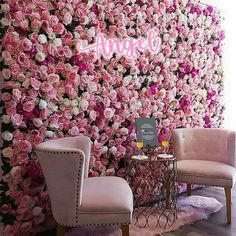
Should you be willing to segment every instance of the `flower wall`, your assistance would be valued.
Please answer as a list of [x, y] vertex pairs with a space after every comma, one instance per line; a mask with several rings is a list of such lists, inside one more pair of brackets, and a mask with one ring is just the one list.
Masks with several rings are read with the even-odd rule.
[[[2, 57], [0, 63], [4, 84], [1, 104], [3, 108], [2, 122], [2, 137], [3, 141], [2, 156], [3, 179], [0, 186], [1, 192], [1, 202], [0, 209], [5, 235], [29, 235], [42, 225], [51, 226], [53, 222], [49, 201], [41, 169], [35, 155], [32, 151], [35, 145], [47, 139], [68, 136], [87, 135], [91, 137], [93, 144], [89, 176], [110, 175], [124, 176], [124, 157], [132, 155], [135, 148], [135, 133], [134, 124], [135, 118], [153, 116], [157, 119], [158, 139], [169, 138], [171, 129], [182, 127], [219, 127], [222, 123], [223, 117], [222, 92], [223, 88], [222, 65], [221, 66], [223, 32], [221, 28], [221, 16], [215, 9], [195, 1], [179, 0], [116, 0], [82, 1], [78, 0], [58, 1], [28, 0], [7, 0], [1, 2], [0, 18], [1, 26], [0, 36]], [[158, 29], [162, 40], [160, 53], [152, 55], [147, 51], [137, 53], [137, 58], [132, 60], [114, 54], [111, 59], [98, 58], [92, 53], [78, 53], [74, 47], [78, 39], [83, 40], [85, 45], [93, 43], [97, 34], [102, 31], [107, 37], [123, 39], [128, 36], [136, 38], [145, 35], [148, 30], [154, 28]]]

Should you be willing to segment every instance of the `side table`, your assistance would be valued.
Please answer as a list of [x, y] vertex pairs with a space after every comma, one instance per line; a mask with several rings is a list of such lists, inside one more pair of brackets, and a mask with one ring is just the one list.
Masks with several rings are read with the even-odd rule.
[[155, 226], [163, 228], [170, 226], [174, 223], [177, 217], [177, 212], [176, 203], [177, 195], [176, 172], [176, 160], [174, 156], [171, 158], [159, 158], [157, 154], [153, 156], [148, 156], [148, 158], [144, 160], [140, 160], [131, 158], [126, 158], [126, 178], [132, 190], [134, 198], [134, 224], [139, 226], [140, 228], [148, 226]]

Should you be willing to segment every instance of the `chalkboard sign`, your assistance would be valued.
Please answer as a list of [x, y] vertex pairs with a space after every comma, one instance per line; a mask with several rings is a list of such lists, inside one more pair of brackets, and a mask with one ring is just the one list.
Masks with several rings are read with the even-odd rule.
[[136, 118], [135, 123], [136, 123], [136, 127], [137, 141], [139, 142], [143, 142], [143, 146], [146, 147], [154, 147], [158, 146], [157, 136], [156, 121], [154, 118]]

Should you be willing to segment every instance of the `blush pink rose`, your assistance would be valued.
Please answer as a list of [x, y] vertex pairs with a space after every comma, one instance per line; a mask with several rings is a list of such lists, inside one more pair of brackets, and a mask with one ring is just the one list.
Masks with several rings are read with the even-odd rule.
[[18, 126], [20, 126], [22, 124], [23, 120], [23, 116], [19, 114], [15, 114], [11, 116], [11, 118], [13, 125]]
[[10, 147], [6, 147], [8, 148], [4, 148], [2, 151], [3, 156], [9, 158], [13, 157], [14, 152], [12, 148]]
[[103, 113], [105, 118], [107, 119], [111, 119], [114, 115], [114, 111], [110, 108], [106, 108]]
[[12, 94], [12, 99], [16, 101], [17, 102], [19, 102], [21, 98], [22, 94], [20, 90], [18, 89], [13, 89], [12, 92], [13, 96]]
[[35, 90], [39, 90], [41, 86], [41, 82], [38, 80], [34, 78], [32, 78], [30, 79], [31, 85]]
[[8, 79], [11, 77], [11, 71], [9, 69], [5, 69], [5, 67], [2, 71], [3, 78], [7, 80]]
[[6, 93], [3, 93], [1, 97], [2, 101], [6, 102], [10, 100], [11, 100], [12, 96], [10, 93], [4, 92]]
[[27, 140], [19, 140], [18, 145], [19, 150], [23, 152], [31, 152], [32, 148], [32, 144]]
[[50, 74], [49, 74], [47, 78], [47, 81], [51, 84], [59, 82], [60, 78], [58, 74], [52, 74], [54, 73]]

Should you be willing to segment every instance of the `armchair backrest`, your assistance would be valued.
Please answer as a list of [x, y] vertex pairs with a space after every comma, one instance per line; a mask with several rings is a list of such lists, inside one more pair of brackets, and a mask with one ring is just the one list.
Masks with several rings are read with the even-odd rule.
[[229, 130], [218, 128], [182, 128], [173, 130], [172, 136], [173, 142], [174, 152], [176, 156], [177, 160], [189, 159], [200, 160], [207, 160], [220, 162], [228, 164], [235, 167], [235, 132]]
[[53, 215], [57, 222], [63, 225], [71, 226], [76, 225], [77, 218], [76, 213], [81, 204], [82, 200], [83, 179], [87, 178], [91, 143], [90, 139], [87, 137], [78, 136], [80, 137], [74, 137], [62, 138], [54, 140], [50, 140], [42, 143], [36, 146], [35, 151], [41, 165], [45, 179], [47, 185], [51, 203]]

